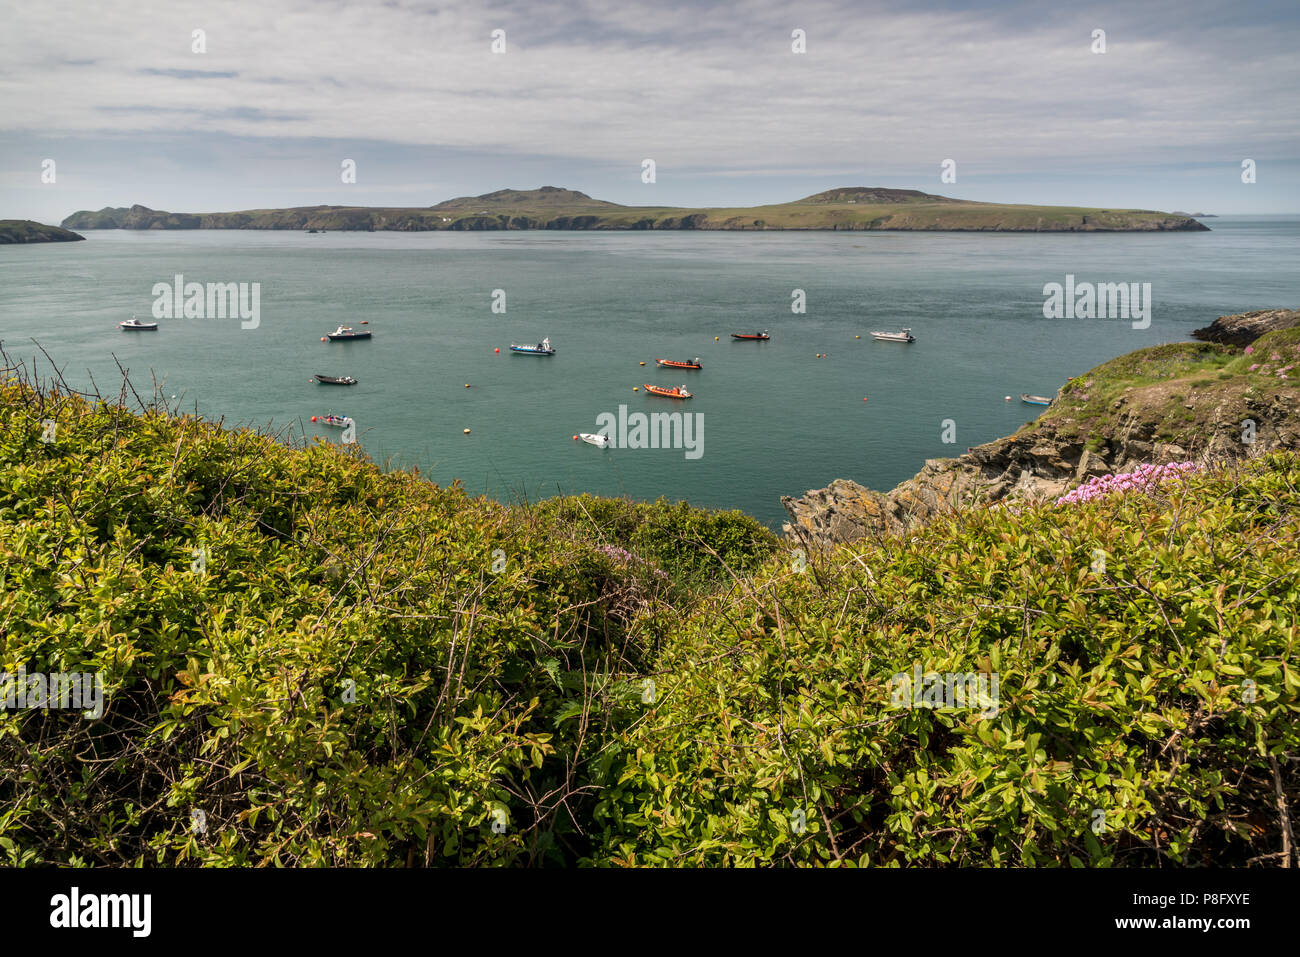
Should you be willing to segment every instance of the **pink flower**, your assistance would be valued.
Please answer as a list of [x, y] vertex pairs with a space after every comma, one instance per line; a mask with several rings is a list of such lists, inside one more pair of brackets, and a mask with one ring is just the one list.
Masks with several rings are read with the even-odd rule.
[[1245, 347], [1244, 354], [1249, 355], [1253, 354], [1254, 350], [1253, 346], [1249, 346]]
[[1248, 371], [1254, 371], [1258, 369], [1259, 367], [1259, 363], [1255, 363], [1250, 366]]

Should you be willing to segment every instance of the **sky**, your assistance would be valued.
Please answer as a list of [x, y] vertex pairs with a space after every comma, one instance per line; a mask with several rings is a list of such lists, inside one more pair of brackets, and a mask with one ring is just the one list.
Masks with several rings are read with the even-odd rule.
[[[0, 217], [57, 223], [76, 210], [137, 204], [184, 213], [324, 204], [422, 206], [503, 188], [567, 187], [627, 205], [739, 206], [788, 201], [841, 185], [910, 188], [973, 200], [1237, 214], [1300, 213], [1300, 3], [1193, 0], [1083, 4], [830, 0], [711, 3], [620, 0], [346, 0], [0, 2]], [[941, 181], [944, 160], [954, 161], [956, 182]], [[645, 159], [655, 162], [655, 182], [642, 182]], [[344, 160], [355, 161], [355, 182], [343, 182]], [[1255, 183], [1242, 182], [1245, 160], [1254, 162]], [[504, 31], [504, 52], [492, 51], [497, 30]], [[796, 30], [803, 31], [805, 52], [794, 52]]]

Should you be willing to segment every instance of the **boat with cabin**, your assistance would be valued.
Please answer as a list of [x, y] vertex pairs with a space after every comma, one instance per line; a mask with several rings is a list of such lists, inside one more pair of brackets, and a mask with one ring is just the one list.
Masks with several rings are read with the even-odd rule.
[[119, 323], [119, 328], [125, 331], [156, 331], [159, 323], [142, 321], [133, 316], [131, 319], [123, 321]]
[[892, 341], [908, 343], [916, 341], [916, 339], [911, 333], [911, 328], [904, 328], [897, 332], [872, 331], [871, 334], [874, 339], [881, 341]]
[[335, 331], [327, 334], [327, 338], [331, 341], [344, 341], [364, 339], [369, 339], [372, 335], [371, 331], [367, 330], [356, 331], [350, 326], [339, 325]]

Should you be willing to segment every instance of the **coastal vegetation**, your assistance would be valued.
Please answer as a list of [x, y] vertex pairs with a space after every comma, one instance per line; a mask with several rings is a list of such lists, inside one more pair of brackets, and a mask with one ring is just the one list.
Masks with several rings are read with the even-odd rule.
[[595, 199], [581, 192], [552, 186], [530, 190], [501, 190], [476, 197], [462, 197], [424, 208], [391, 208], [323, 206], [196, 214], [163, 212], [139, 206], [76, 212], [63, 221], [65, 227], [83, 229], [199, 229], [396, 230], [400, 231], [549, 229], [572, 230], [782, 230], [912, 230], [1093, 232], [1130, 231], [1207, 230], [1193, 217], [1147, 210], [1082, 208], [986, 203], [960, 200], [913, 190], [855, 187], [830, 190], [787, 203], [741, 208], [684, 208], [653, 206], [625, 206]]
[[[204, 422], [124, 387], [125, 402], [87, 398], [12, 366], [0, 391], [0, 672], [101, 673], [108, 701], [97, 721], [67, 710], [0, 709], [0, 860], [9, 865], [1086, 866], [1278, 866], [1295, 857], [1294, 811], [1300, 798], [1300, 676], [1297, 672], [1300, 456], [1290, 447], [1210, 461], [1160, 482], [1078, 503], [1028, 501], [946, 510], [903, 533], [817, 547], [781, 540], [744, 514], [582, 495], [505, 505], [374, 465], [354, 446], [291, 447], [274, 434]], [[1065, 397], [1078, 404], [1202, 376], [1214, 387], [1276, 388], [1286, 333], [1270, 333], [1249, 356], [1220, 345], [1189, 345], [1196, 355], [1135, 354], [1080, 379]], [[897, 693], [897, 675], [997, 676], [993, 707], [946, 709]], [[1107, 437], [1136, 414], [1131, 406], [1088, 422]]]
[[84, 240], [86, 238], [68, 229], [46, 225], [28, 220], [0, 220], [0, 244], [20, 244], [44, 242], [56, 242]]

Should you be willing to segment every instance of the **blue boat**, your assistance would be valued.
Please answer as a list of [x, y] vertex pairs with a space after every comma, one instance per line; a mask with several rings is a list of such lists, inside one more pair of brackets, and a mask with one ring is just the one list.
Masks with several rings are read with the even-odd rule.
[[534, 345], [526, 345], [510, 344], [511, 351], [524, 354], [539, 355], [549, 356], [554, 355], [556, 350], [551, 346], [549, 338], [544, 338], [541, 343]]
[[1048, 397], [1026, 394], [1021, 394], [1022, 403], [1046, 406], [1051, 405], [1052, 399]]

